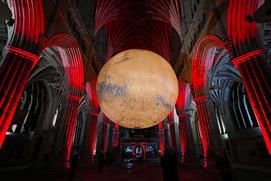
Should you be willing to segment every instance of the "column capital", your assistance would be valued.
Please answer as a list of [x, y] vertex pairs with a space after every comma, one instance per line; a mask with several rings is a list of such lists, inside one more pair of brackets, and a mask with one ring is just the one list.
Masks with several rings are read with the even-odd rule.
[[159, 130], [163, 129], [163, 122], [159, 122], [158, 125]]
[[198, 96], [200, 97], [195, 97], [194, 100], [195, 102], [199, 102], [203, 101], [207, 99], [207, 96]]
[[246, 54], [244, 54], [233, 59], [232, 62], [234, 65], [234, 66], [238, 68], [239, 65], [243, 63], [253, 59], [260, 56], [265, 54], [265, 49], [258, 49], [253, 51], [252, 51]]
[[23, 50], [19, 48], [7, 45], [7, 46], [4, 47], [4, 52], [12, 53], [23, 58], [25, 58], [29, 60], [33, 61], [34, 65], [38, 62], [39, 58], [38, 56], [30, 52]]
[[119, 125], [115, 123], [114, 125], [114, 129], [119, 129]]
[[69, 94], [68, 97], [68, 99], [73, 101], [80, 102], [80, 101], [82, 97], [74, 95]]
[[99, 113], [95, 112], [91, 112], [90, 115], [98, 117], [99, 115]]
[[190, 116], [190, 114], [182, 113], [177, 116], [180, 118], [186, 118]]

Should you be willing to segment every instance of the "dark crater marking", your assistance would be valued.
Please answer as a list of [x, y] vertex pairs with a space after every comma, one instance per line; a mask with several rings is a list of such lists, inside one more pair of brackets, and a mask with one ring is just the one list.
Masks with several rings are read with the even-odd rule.
[[131, 58], [127, 57], [123, 57], [120, 61], [116, 62], [115, 63], [115, 64], [119, 64], [129, 60]]
[[127, 94], [127, 87], [125, 86], [121, 86], [114, 84], [113, 84], [106, 79], [104, 81], [100, 82], [98, 82], [97, 89], [97, 95], [99, 100], [102, 100], [105, 95], [108, 94], [109, 94], [115, 97], [125, 97]]
[[171, 105], [167, 100], [166, 98], [160, 95], [156, 96], [156, 104], [155, 102], [156, 106], [159, 106], [161, 104], [167, 109], [170, 111], [172, 110], [172, 106]]

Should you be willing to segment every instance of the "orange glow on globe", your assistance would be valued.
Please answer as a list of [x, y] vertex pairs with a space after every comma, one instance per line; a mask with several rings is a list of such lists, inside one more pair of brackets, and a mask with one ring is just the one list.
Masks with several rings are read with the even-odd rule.
[[97, 94], [99, 105], [106, 116], [115, 123], [127, 128], [134, 128], [138, 129], [143, 128], [147, 128], [155, 125], [164, 120], [173, 109], [175, 105], [178, 94], [178, 82], [175, 73], [168, 62], [163, 58], [157, 54], [147, 50], [137, 49], [131, 49], [119, 53], [113, 57], [104, 65], [99, 74], [96, 87], [97, 89]]

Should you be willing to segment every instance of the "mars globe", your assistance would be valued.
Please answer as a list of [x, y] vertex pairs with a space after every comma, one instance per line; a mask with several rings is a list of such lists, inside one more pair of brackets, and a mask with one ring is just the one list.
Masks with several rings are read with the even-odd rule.
[[131, 49], [119, 53], [113, 57], [104, 65], [99, 74], [96, 87], [99, 104], [102, 110], [107, 117], [114, 122], [126, 128], [147, 128], [155, 125], [167, 117], [169, 113], [173, 110], [178, 94], [178, 82], [175, 73], [168, 62], [163, 58], [157, 54], [150, 51], [138, 49]]

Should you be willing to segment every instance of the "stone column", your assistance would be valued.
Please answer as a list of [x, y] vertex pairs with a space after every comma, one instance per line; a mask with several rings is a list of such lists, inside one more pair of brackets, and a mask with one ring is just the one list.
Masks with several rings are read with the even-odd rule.
[[116, 161], [118, 160], [120, 156], [119, 143], [119, 126], [118, 124], [114, 124], [113, 131], [113, 139], [112, 137], [113, 142], [112, 146], [113, 150], [112, 149], [113, 153], [113, 159], [111, 160]]
[[118, 148], [119, 146], [119, 125], [118, 124], [114, 124], [113, 135], [113, 148]]
[[158, 124], [159, 136], [159, 147], [161, 152], [160, 153], [162, 157], [164, 155], [165, 147], [164, 132], [163, 126], [163, 122], [161, 122]]
[[104, 122], [103, 127], [103, 147], [104, 155], [105, 159], [108, 159], [108, 150], [110, 142], [110, 123], [108, 121], [108, 120]]
[[186, 115], [184, 114], [180, 114], [182, 115], [179, 115], [180, 133], [181, 143], [181, 161], [183, 164], [184, 160], [185, 154], [187, 146], [187, 141], [188, 143], [187, 136], [187, 130], [186, 119]]
[[170, 121], [169, 125], [168, 123], [169, 127], [169, 132], [170, 138], [171, 148], [175, 151], [177, 151], [177, 140], [178, 138], [176, 134], [176, 129], [175, 129], [177, 125], [176, 123], [175, 125], [175, 120], [172, 118]]
[[178, 158], [180, 158], [181, 160], [182, 154], [182, 147], [181, 143], [180, 130], [180, 121], [178, 116], [176, 112], [176, 109], [174, 109], [173, 114], [173, 122], [174, 132], [173, 130], [174, 135], [175, 147], [177, 148], [175, 148], [178, 154]]
[[212, 135], [210, 127], [210, 122], [209, 115], [207, 107], [207, 103], [206, 101], [207, 97], [205, 96], [200, 96], [202, 97], [198, 97], [194, 98], [195, 104], [196, 102], [197, 110], [198, 120], [199, 126], [203, 149], [204, 163], [203, 167], [205, 167], [207, 166], [207, 162], [206, 161], [209, 148], [212, 144]]
[[77, 115], [78, 117], [78, 111], [80, 103], [81, 97], [72, 95], [68, 95], [68, 104], [65, 121], [66, 123], [65, 134], [66, 146], [65, 157], [65, 161], [68, 162], [70, 158], [72, 146], [74, 133], [76, 125]]
[[96, 133], [97, 131], [96, 136], [96, 138], [95, 155], [101, 154], [99, 152], [103, 151], [104, 147], [103, 143], [104, 139], [104, 116], [102, 112], [103, 111], [100, 111], [97, 122]]
[[10, 125], [12, 120], [18, 104], [20, 100], [26, 84], [29, 77], [32, 69], [38, 61], [38, 57], [31, 53], [12, 46], [7, 46], [5, 49], [5, 54], [3, 59], [0, 65], [0, 149], [3, 144], [4, 138], [5, 140], [6, 133]]
[[90, 127], [89, 130], [89, 140], [88, 140], [90, 144], [90, 150], [88, 150], [90, 154], [92, 162], [93, 161], [94, 161], [95, 152], [96, 152], [97, 135], [97, 123], [99, 114], [94, 112], [92, 113], [91, 114], [91, 120], [89, 126]]
[[168, 122], [168, 121], [167, 117], [162, 123], [163, 123], [164, 137], [164, 141], [165, 147], [171, 148], [172, 147], [171, 136], [170, 130], [170, 126]]
[[264, 49], [258, 49], [237, 57], [232, 61], [234, 65], [239, 71], [241, 75], [243, 83], [247, 93], [252, 106], [253, 110], [258, 121], [261, 129], [264, 140], [270, 155], [271, 155], [271, 85], [271, 69]]

